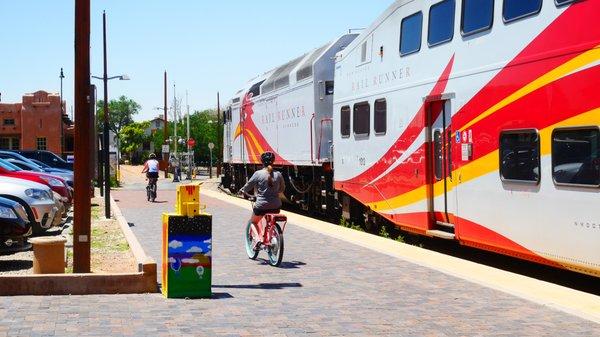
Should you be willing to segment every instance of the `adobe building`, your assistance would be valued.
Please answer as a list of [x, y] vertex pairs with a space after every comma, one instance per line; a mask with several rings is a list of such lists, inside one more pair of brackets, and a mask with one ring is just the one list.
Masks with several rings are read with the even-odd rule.
[[[65, 112], [64, 106], [60, 101], [60, 95], [43, 91], [38, 91], [31, 94], [24, 94], [21, 103], [0, 103], [0, 149], [41, 150], [48, 150], [63, 156], [73, 153], [73, 141], [74, 133], [73, 123]], [[62, 143], [64, 140], [64, 148]]]

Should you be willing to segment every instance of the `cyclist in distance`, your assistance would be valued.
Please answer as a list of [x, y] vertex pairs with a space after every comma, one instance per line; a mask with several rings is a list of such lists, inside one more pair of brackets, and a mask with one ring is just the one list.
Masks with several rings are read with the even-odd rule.
[[255, 190], [255, 195], [256, 199], [250, 220], [255, 226], [260, 221], [265, 214], [279, 213], [281, 208], [282, 203], [280, 199], [279, 194], [284, 192], [285, 188], [284, 178], [280, 172], [275, 172], [272, 166], [275, 161], [275, 155], [271, 152], [266, 152], [261, 155], [261, 160], [264, 167], [263, 169], [255, 172], [250, 179], [241, 190], [244, 194], [249, 195]]
[[156, 155], [153, 153], [149, 154], [149, 158], [145, 163], [143, 168], [142, 173], [146, 173], [146, 177], [149, 179], [151, 178], [158, 179], [159, 177], [159, 163], [156, 159]]

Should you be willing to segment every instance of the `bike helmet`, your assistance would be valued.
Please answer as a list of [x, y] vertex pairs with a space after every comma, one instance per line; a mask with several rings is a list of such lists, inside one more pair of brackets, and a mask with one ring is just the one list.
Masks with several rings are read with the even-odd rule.
[[153, 153], [152, 152], [149, 156], [150, 159], [155, 159], [156, 157], [157, 156]]
[[261, 156], [261, 161], [265, 167], [273, 164], [275, 161], [275, 154], [271, 152], [264, 152]]

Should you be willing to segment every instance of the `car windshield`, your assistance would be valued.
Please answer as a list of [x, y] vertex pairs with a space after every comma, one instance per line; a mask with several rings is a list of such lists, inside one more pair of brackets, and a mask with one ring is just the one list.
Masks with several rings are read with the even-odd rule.
[[51, 168], [51, 167], [44, 163], [38, 160], [34, 159], [29, 159], [33, 162], [39, 166], [43, 168]]
[[0, 167], [5, 170], [12, 172], [20, 171], [22, 170], [18, 167], [2, 159], [0, 159]]

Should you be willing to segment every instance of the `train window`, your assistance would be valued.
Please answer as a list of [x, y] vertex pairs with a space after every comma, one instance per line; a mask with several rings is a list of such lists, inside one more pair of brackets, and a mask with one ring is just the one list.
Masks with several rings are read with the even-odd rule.
[[438, 181], [442, 179], [442, 169], [443, 155], [442, 134], [440, 130], [435, 130], [433, 136], [433, 141], [434, 163], [434, 173], [435, 177]]
[[341, 119], [340, 117], [341, 125], [341, 133], [342, 137], [349, 137], [350, 135], [350, 113], [351, 111], [350, 106], [345, 106], [341, 108]]
[[264, 82], [266, 80], [264, 80], [257, 83], [256, 83], [250, 88], [249, 93], [253, 94], [252, 95], [252, 97], [256, 97], [260, 95], [260, 87]]
[[353, 130], [355, 135], [369, 135], [370, 131], [370, 104], [367, 102], [362, 102], [354, 105], [353, 122]]
[[428, 46], [432, 46], [451, 41], [453, 37], [454, 33], [455, 4], [455, 0], [445, 0], [430, 7], [429, 17], [428, 38]]
[[333, 95], [334, 93], [334, 81], [325, 81], [325, 94], [328, 95]]
[[509, 22], [532, 15], [539, 13], [541, 9], [542, 4], [542, 0], [504, 0], [503, 5], [503, 16], [504, 22]]
[[588, 128], [564, 129], [555, 129], [552, 136], [552, 161], [553, 179], [556, 184], [592, 186], [596, 187], [600, 186], [600, 129], [596, 127]]
[[387, 129], [387, 106], [386, 99], [380, 99], [375, 101], [374, 110], [374, 124], [375, 134], [382, 135], [386, 133]]
[[493, 14], [494, 0], [463, 0], [462, 13], [462, 18], [461, 27], [463, 36], [471, 35], [480, 32], [490, 29], [492, 27], [493, 19]]
[[576, 0], [555, 0], [556, 5], [559, 6], [570, 3], [574, 2]]
[[401, 25], [400, 50], [400, 55], [405, 55], [417, 52], [421, 49], [422, 29], [422, 22], [423, 18], [422, 11], [414, 14], [403, 19]]
[[503, 181], [507, 181], [530, 182], [539, 183], [540, 179], [540, 147], [539, 136], [536, 130], [520, 130], [518, 131], [510, 131], [501, 133], [500, 138], [500, 176]]

